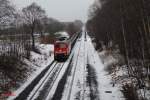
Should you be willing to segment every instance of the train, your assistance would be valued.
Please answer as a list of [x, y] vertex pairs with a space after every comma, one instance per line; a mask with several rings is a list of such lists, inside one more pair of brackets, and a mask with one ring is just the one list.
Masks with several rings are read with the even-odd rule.
[[71, 49], [71, 45], [70, 45], [69, 41], [65, 41], [67, 40], [63, 41], [56, 41], [54, 45], [54, 60], [58, 60], [56, 61], [60, 60], [64, 60], [67, 59], [70, 54]]
[[54, 46], [54, 60], [57, 61], [63, 61], [67, 60], [67, 59], [69, 56], [75, 43], [77, 39], [80, 35], [80, 33], [76, 33], [78, 34], [74, 34], [71, 38], [65, 37], [59, 37], [59, 39], [55, 41]]

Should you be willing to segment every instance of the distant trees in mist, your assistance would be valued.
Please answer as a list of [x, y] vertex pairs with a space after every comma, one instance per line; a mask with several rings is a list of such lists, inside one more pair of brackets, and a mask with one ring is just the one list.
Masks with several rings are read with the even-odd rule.
[[65, 25], [65, 29], [70, 35], [71, 36], [75, 33], [80, 32], [82, 29], [83, 23], [79, 20], [75, 20], [74, 22], [66, 23]]

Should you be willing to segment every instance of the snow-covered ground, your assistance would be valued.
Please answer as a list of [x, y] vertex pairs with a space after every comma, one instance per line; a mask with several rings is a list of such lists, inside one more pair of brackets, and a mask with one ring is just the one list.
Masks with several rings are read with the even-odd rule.
[[[89, 36], [88, 35], [86, 40], [83, 32], [81, 39], [78, 39], [76, 44], [71, 55], [73, 55], [72, 61], [71, 58], [70, 58], [63, 64], [67, 64], [61, 69], [64, 69], [60, 73], [57, 78], [54, 86], [49, 91], [47, 99], [52, 98], [56, 91], [59, 83], [66, 70], [70, 67], [70, 70], [67, 75], [67, 78], [62, 95], [61, 100], [125, 100], [123, 95], [121, 91], [121, 87], [118, 85], [113, 86], [112, 82], [112, 78], [111, 75], [106, 72], [105, 67], [106, 66], [113, 62], [115, 62], [115, 59], [108, 59], [107, 63], [103, 63], [102, 59], [100, 58], [99, 53], [95, 50], [93, 45]], [[42, 54], [36, 54], [35, 52], [31, 52], [31, 61], [25, 60], [26, 63], [33, 68], [34, 68], [34, 70], [31, 75], [25, 83], [16, 91], [14, 91], [15, 96], [10, 97], [8, 100], [11, 100], [25, 89], [37, 75], [51, 63], [53, 59], [53, 55], [49, 54], [53, 52], [53, 46], [51, 45], [46, 45], [42, 44], [37, 46], [41, 53]], [[69, 65], [70, 60], [73, 62]], [[40, 93], [36, 96], [40, 95]]]
[[[125, 100], [123, 96], [123, 95], [120, 90], [121, 88], [118, 86], [113, 87], [111, 83], [112, 83], [112, 80], [110, 75], [108, 75], [108, 74], [105, 70], [104, 64], [102, 62], [100, 56], [99, 58], [99, 53], [96, 51], [95, 50], [91, 42], [91, 40], [92, 39], [88, 38], [88, 47], [86, 48], [90, 48], [88, 50], [88, 54], [89, 62], [95, 69], [96, 70], [97, 78], [99, 84], [98, 88], [99, 92], [100, 100]], [[111, 58], [110, 61], [108, 58], [108, 63], [105, 63], [106, 65], [111, 62], [112, 62]]]
[[[66, 83], [62, 98], [61, 100], [125, 100], [122, 93], [121, 92], [121, 87], [117, 86], [117, 85], [113, 87], [112, 83], [112, 79], [110, 75], [108, 75], [106, 71], [104, 66], [105, 66], [102, 62], [98, 52], [96, 51], [95, 50], [93, 45], [89, 36], [88, 35], [87, 40], [83, 39], [85, 38], [83, 34], [80, 40], [79, 38], [80, 41], [78, 41], [77, 46], [77, 48], [74, 54], [71, 73], [68, 77], [67, 83]], [[87, 77], [89, 72], [88, 69], [88, 63], [92, 68], [89, 70], [95, 70], [93, 71], [95, 75]], [[88, 85], [89, 83], [87, 82], [88, 80], [93, 81], [95, 80], [96, 82], [89, 85]], [[111, 59], [109, 60], [108, 58], [108, 62], [106, 65], [112, 62], [114, 61]], [[92, 77], [91, 79], [87, 79], [90, 77]], [[93, 93], [93, 94], [91, 93], [92, 91]], [[90, 73], [89, 75], [91, 75]], [[98, 82], [98, 86], [97, 84]]]
[[36, 45], [39, 50], [41, 54], [35, 53], [36, 52], [31, 52], [31, 56], [30, 60], [24, 59], [24, 61], [27, 65], [27, 66], [31, 68], [32, 70], [32, 71], [28, 73], [30, 73], [27, 79], [24, 84], [20, 85], [22, 86], [16, 90], [15, 90], [11, 92], [15, 95], [9, 97], [8, 100], [12, 100], [18, 96], [32, 81], [34, 79], [38, 76], [41, 72], [42, 71], [52, 62], [54, 58], [53, 57], [53, 53], [52, 53], [54, 49], [53, 45], [49, 44], [50, 45], [46, 44], [38, 44]]
[[[118, 85], [122, 87], [124, 87], [128, 85], [132, 87], [133, 87], [131, 83], [133, 83], [133, 85], [137, 85], [134, 87], [136, 87], [135, 89], [137, 93], [136, 95], [135, 93], [135, 96], [138, 95], [139, 100], [141, 100], [142, 97], [146, 99], [146, 100], [150, 100], [150, 95], [149, 86], [148, 82], [150, 81], [147, 80], [143, 81], [146, 83], [146, 87], [142, 89], [139, 88], [137, 81], [138, 80], [133, 77], [129, 77], [128, 71], [127, 67], [124, 62], [124, 59], [119, 52], [116, 52], [116, 50], [112, 50], [111, 52], [107, 50], [103, 50], [103, 51], [99, 53], [99, 54], [102, 59], [102, 61], [105, 67], [105, 69], [108, 73], [110, 77], [111, 75], [112, 80], [115, 80], [111, 82], [115, 84], [113, 85]], [[126, 98], [131, 98], [132, 96], [133, 95], [127, 97], [126, 93], [125, 95], [125, 91], [126, 90], [122, 89], [122, 93], [123, 91], [125, 96], [126, 94]], [[128, 93], [130, 94], [133, 92]], [[130, 91], [132, 90], [127, 90]]]

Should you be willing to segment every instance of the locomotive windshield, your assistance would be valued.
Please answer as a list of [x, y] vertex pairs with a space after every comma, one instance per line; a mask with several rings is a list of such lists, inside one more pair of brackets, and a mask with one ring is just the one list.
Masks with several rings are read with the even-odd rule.
[[56, 44], [55, 47], [58, 48], [66, 48], [67, 46], [67, 45], [63, 43], [58, 43], [60, 44]]

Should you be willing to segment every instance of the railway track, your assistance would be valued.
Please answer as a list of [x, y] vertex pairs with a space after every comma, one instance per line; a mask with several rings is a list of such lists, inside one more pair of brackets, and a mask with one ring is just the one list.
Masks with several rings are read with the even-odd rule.
[[[81, 42], [77, 42], [76, 46], [77, 45], [75, 50], [76, 50], [74, 53], [72, 58], [67, 69], [62, 77], [62, 78], [59, 82], [56, 90], [52, 98], [52, 94], [51, 97], [47, 96], [49, 97], [45, 100], [72, 100], [71, 98], [72, 90], [73, 92], [74, 79], [77, 79], [74, 77], [78, 74], [76, 72], [79, 65], [78, 61], [79, 62], [80, 51], [80, 47], [81, 49], [83, 45]], [[65, 96], [65, 97], [62, 96], [66, 95]]]
[[69, 87], [69, 91], [68, 94], [69, 92], [67, 99], [68, 100], [70, 100], [71, 96], [72, 88], [75, 76], [75, 74], [78, 62], [79, 55], [81, 46], [81, 42], [80, 41], [80, 46], [79, 46], [77, 58], [75, 64], [75, 66], [73, 72], [73, 76], [71, 82], [70, 89]]
[[[82, 39], [78, 44], [78, 48], [76, 49], [76, 53], [73, 59], [73, 62], [71, 62], [71, 66], [69, 66], [73, 68], [71, 70], [68, 74], [67, 81], [64, 87], [68, 87], [66, 88], [65, 89], [65, 90], [62, 95], [63, 95], [61, 99], [60, 98], [57, 100], [62, 100], [60, 99], [67, 100], [73, 100], [73, 98], [71, 98], [75, 95], [73, 95], [74, 87], [76, 87], [76, 82], [78, 74], [79, 71], [78, 71], [80, 68], [80, 60], [83, 59], [81, 60], [85, 59], [85, 61], [84, 60], [83, 64], [86, 65], [85, 63], [86, 63], [86, 53], [84, 53], [85, 49], [86, 42], [85, 44], [83, 41], [83, 37]], [[84, 73], [86, 69], [86, 66], [84, 66], [83, 65], [82, 69], [81, 69], [84, 75], [82, 76], [80, 77], [82, 77], [80, 81], [84, 83], [82, 85], [81, 88], [82, 86], [81, 92], [82, 90], [80, 100], [84, 100], [84, 94], [86, 83], [85, 85], [86, 81], [86, 74]], [[84, 57], [79, 57], [82, 56]]]
[[[52, 98], [53, 94], [54, 94], [55, 90], [56, 89], [59, 82], [59, 81], [65, 72], [68, 67], [69, 64], [73, 56], [73, 54], [72, 52], [69, 58], [66, 62], [61, 62], [61, 63], [54, 61], [52, 63], [50, 66], [50, 67], [46, 73], [45, 71], [45, 74], [37, 84], [37, 85], [34, 86], [34, 90], [33, 88], [30, 92], [30, 94], [28, 93], [29, 91], [27, 92], [25, 91], [14, 100], [51, 100], [48, 98]], [[27, 88], [31, 88], [29, 87], [31, 86], [27, 87]]]
[[[62, 78], [64, 74], [60, 75], [64, 66], [67, 63], [59, 63], [55, 62], [52, 66], [52, 67], [45, 77], [46, 78], [42, 80], [44, 80], [35, 91], [36, 92], [32, 92], [32, 96], [31, 94], [30, 97], [26, 100], [51, 100], [55, 99], [53, 97], [57, 89], [58, 88], [62, 88], [63, 87], [57, 87], [59, 83], [60, 84], [62, 84], [58, 82], [60, 82], [60, 78], [58, 79], [59, 76], [61, 76], [61, 78]], [[77, 68], [79, 65], [79, 59], [81, 51], [81, 48], [83, 48], [82, 52], [84, 52], [86, 49], [86, 43], [84, 42], [78, 42], [78, 48], [77, 48], [73, 50], [78, 50], [76, 54], [77, 56], [73, 58], [75, 59], [74, 62], [69, 62], [71, 61], [73, 60], [67, 61], [70, 63], [67, 64], [72, 63], [75, 65], [72, 67], [70, 66], [68, 66], [64, 69], [67, 69], [63, 72], [65, 73], [68, 68], [69, 67], [71, 67], [71, 71], [72, 75], [70, 82], [69, 82], [70, 84], [68, 88], [68, 90], [67, 94], [64, 95], [68, 95], [67, 96], [66, 100], [71, 100], [72, 98], [71, 99], [73, 88], [73, 87], [77, 70]], [[82, 84], [82, 91], [80, 99], [83, 100], [84, 100], [84, 97], [86, 85], [85, 82], [86, 84], [86, 76], [84, 73], [82, 80], [84, 84]], [[83, 56], [85, 60], [84, 61], [84, 66], [87, 62], [86, 61], [87, 54], [85, 53], [83, 53]], [[86, 70], [86, 66], [85, 66], [83, 68], [84, 72]], [[71, 60], [74, 54], [72, 52], [71, 55]], [[63, 99], [61, 98], [59, 98], [59, 100]]]
[[[81, 100], [84, 100], [86, 87], [86, 84], [85, 84], [87, 80], [86, 79], [86, 73], [84, 73], [83, 76], [83, 82], [84, 82], [82, 91], [82, 95]], [[84, 55], [84, 60], [85, 58], [84, 63], [84, 72], [86, 72], [87, 62], [87, 53], [86, 42], [84, 42], [84, 52], [85, 50]], [[87, 41], [87, 37], [85, 32], [85, 41]]]
[[31, 93], [27, 99], [30, 100], [32, 100], [36, 98], [34, 97], [38, 95], [40, 90], [41, 90], [44, 85], [45, 83], [46, 85], [46, 81], [47, 82], [49, 78], [51, 78], [52, 75], [55, 71], [57, 67], [57, 63], [55, 62], [54, 62], [49, 70], [45, 75], [40, 81], [38, 85], [31, 91]]
[[[58, 77], [58, 76], [60, 73], [64, 65], [64, 63], [59, 63], [55, 62], [51, 67], [48, 72], [47, 74], [46, 72], [46, 74], [40, 82], [41, 83], [37, 85], [39, 86], [36, 86], [34, 90], [32, 91], [27, 100], [33, 100], [37, 98], [40, 98], [41, 95], [45, 95], [44, 96], [43, 100], [48, 96], [48, 91], [49, 93], [52, 87], [53, 87], [55, 82]], [[44, 86], [47, 84], [48, 84], [50, 85], [45, 87], [49, 87], [45, 90]], [[41, 92], [44, 88], [45, 94], [41, 93], [43, 92], [40, 93], [40, 90]]]
[[16, 100], [26, 100], [28, 96], [35, 86], [38, 84], [42, 77], [44, 77], [44, 76], [47, 72], [49, 68], [50, 70], [51, 65], [56, 61], [52, 61], [52, 63], [43, 70], [31, 83], [20, 93], [17, 97], [9, 99], [9, 100], [13, 100], [11, 99]]
[[[41, 76], [41, 74], [34, 80], [33, 81], [19, 96], [14, 99], [15, 100], [51, 100], [51, 98], [52, 98], [54, 94], [58, 84], [60, 80], [64, 74], [67, 69], [68, 69], [68, 65], [70, 64], [70, 60], [71, 61], [74, 54], [74, 52], [77, 48], [75, 45], [75, 48], [73, 48], [69, 58], [66, 62], [61, 63], [55, 62], [57, 61], [54, 61], [46, 68], [44, 72], [43, 71]], [[75, 71], [74, 72], [75, 74]]]
[[45, 75], [40, 81], [38, 85], [36, 86], [28, 97], [27, 100], [51, 100], [51, 98], [52, 98], [54, 94], [58, 84], [63, 75], [67, 69], [69, 64], [70, 64], [71, 59], [72, 59], [75, 48], [74, 49], [71, 53], [70, 56], [66, 62], [59, 63], [55, 61], [51, 66], [51, 67], [47, 73]]

